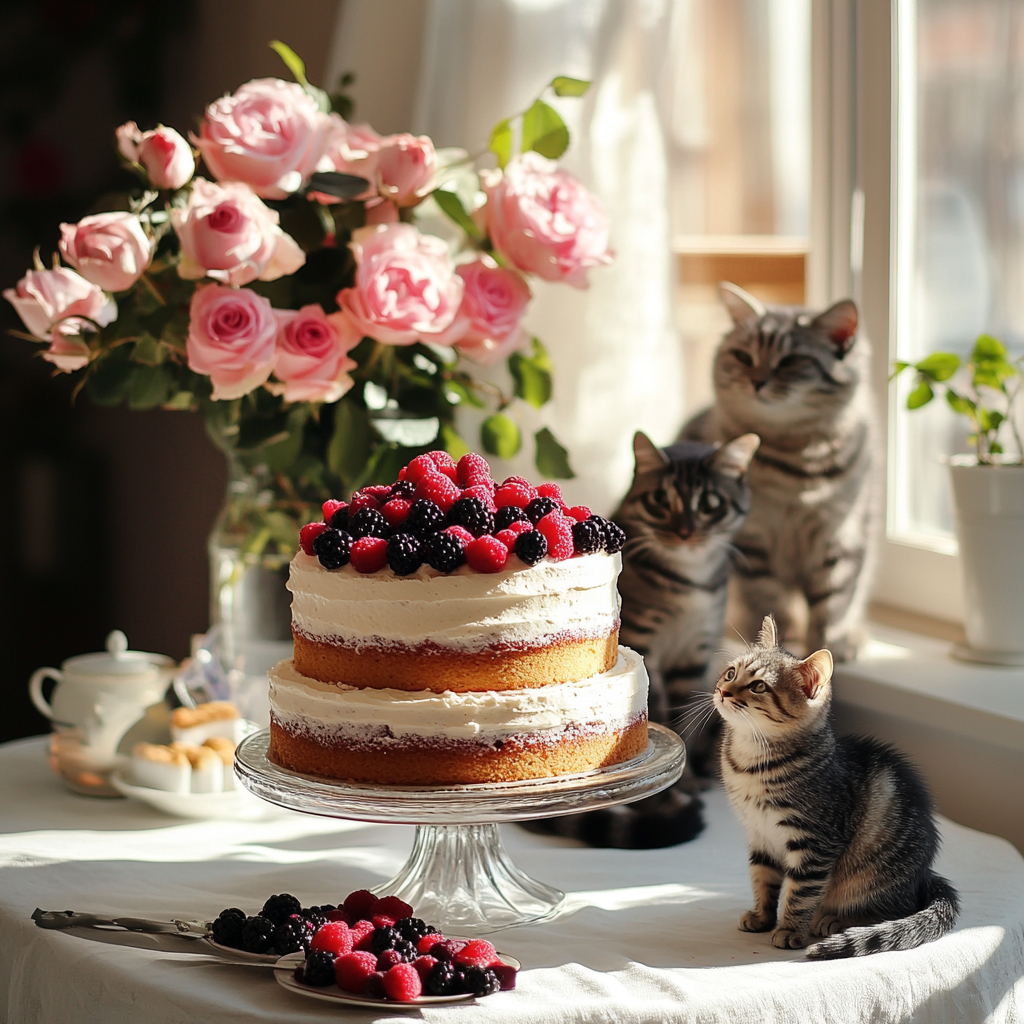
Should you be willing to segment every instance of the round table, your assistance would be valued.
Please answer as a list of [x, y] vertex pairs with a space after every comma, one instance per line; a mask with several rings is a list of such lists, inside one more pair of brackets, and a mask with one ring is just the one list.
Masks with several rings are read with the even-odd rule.
[[[498, 945], [524, 962], [517, 989], [469, 1006], [424, 1008], [421, 1019], [436, 1023], [553, 1024], [564, 1022], [754, 1022], [758, 1024], [1022, 1021], [1024, 1012], [1024, 859], [1006, 842], [942, 820], [944, 844], [937, 868], [959, 887], [964, 911], [954, 933], [915, 950], [826, 963], [805, 962], [798, 951], [776, 951], [767, 935], [741, 934], [735, 925], [750, 901], [743, 835], [720, 790], [706, 797], [707, 830], [691, 844], [659, 851], [595, 850], [503, 825], [504, 839], [517, 863], [567, 892], [563, 914], [550, 922], [501, 931]], [[377, 885], [401, 867], [412, 841], [412, 827], [363, 824], [282, 812], [255, 822], [192, 822], [170, 818], [129, 801], [82, 797], [65, 792], [46, 766], [43, 738], [0, 745], [0, 994], [0, 1018], [8, 1024], [91, 1024], [273, 1021], [410, 1020], [409, 1013], [341, 1010], [289, 994], [275, 983], [270, 972], [149, 946], [157, 940], [139, 937], [140, 949], [36, 928], [29, 916], [36, 907], [155, 917], [209, 918], [228, 905], [255, 912], [269, 894], [290, 891], [305, 903], [337, 902], [348, 890]]]

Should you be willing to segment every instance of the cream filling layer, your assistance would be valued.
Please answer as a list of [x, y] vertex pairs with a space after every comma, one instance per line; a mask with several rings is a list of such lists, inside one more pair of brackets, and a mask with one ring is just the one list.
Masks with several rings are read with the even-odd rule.
[[329, 572], [314, 557], [299, 552], [291, 563], [288, 587], [292, 594], [292, 624], [298, 631], [310, 637], [337, 638], [353, 647], [390, 641], [413, 647], [426, 643], [468, 651], [483, 650], [497, 642], [514, 645], [535, 643], [558, 636], [603, 637], [616, 629], [620, 605], [616, 584], [621, 566], [620, 556], [601, 552], [558, 562], [544, 561], [533, 567], [521, 566], [493, 574], [475, 572], [464, 565], [451, 574], [441, 574], [426, 566], [403, 578], [386, 569], [372, 574], [359, 574], [349, 565]]
[[581, 681], [517, 690], [461, 693], [364, 688], [319, 682], [297, 673], [291, 660], [282, 661], [269, 671], [272, 718], [289, 732], [306, 732], [318, 736], [386, 728], [394, 738], [409, 736], [463, 740], [489, 740], [518, 734], [562, 730], [569, 724], [605, 723], [610, 729], [623, 727], [647, 709], [648, 677], [641, 657], [629, 648], [620, 647], [616, 665], [606, 673]]

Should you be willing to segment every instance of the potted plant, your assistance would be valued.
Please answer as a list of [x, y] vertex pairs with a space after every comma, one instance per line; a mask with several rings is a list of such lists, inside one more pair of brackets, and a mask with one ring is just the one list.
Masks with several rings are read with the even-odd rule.
[[[967, 644], [956, 649], [957, 655], [969, 660], [1002, 665], [1024, 665], [1024, 449], [1015, 415], [1015, 402], [1022, 386], [1021, 360], [1011, 361], [1003, 344], [991, 335], [979, 335], [966, 362], [954, 353], [934, 352], [918, 363], [896, 362], [893, 378], [909, 368], [916, 372], [916, 382], [906, 398], [907, 409], [922, 408], [942, 390], [952, 411], [969, 419], [974, 454], [952, 456], [948, 461], [965, 590], [965, 628]], [[1017, 452], [1008, 454], [1001, 438], [1008, 428]]]

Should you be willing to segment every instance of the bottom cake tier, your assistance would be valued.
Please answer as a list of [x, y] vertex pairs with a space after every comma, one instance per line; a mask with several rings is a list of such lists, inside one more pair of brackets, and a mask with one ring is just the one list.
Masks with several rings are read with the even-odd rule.
[[583, 772], [625, 761], [640, 754], [647, 745], [647, 676], [641, 657], [627, 648], [620, 648], [617, 664], [606, 673], [581, 681], [519, 690], [442, 693], [355, 687], [312, 680], [297, 673], [291, 661], [281, 662], [270, 671], [271, 732], [268, 756], [275, 764], [300, 773], [376, 784], [435, 785], [515, 781]]

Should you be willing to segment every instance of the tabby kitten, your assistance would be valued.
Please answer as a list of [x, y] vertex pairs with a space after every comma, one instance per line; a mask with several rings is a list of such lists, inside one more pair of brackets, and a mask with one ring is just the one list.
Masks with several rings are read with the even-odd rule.
[[918, 772], [893, 748], [870, 738], [836, 738], [829, 721], [833, 660], [828, 650], [818, 650], [802, 661], [778, 647], [775, 620], [765, 617], [756, 645], [731, 663], [719, 677], [712, 700], [725, 725], [720, 755], [722, 776], [731, 803], [747, 831], [754, 908], [740, 919], [741, 931], [771, 931], [774, 947], [803, 948], [812, 936], [822, 938], [807, 949], [809, 959], [829, 959], [914, 948], [951, 930], [959, 911], [959, 897], [949, 882], [931, 870], [939, 842], [929, 794]]
[[765, 613], [775, 613], [784, 637], [793, 635], [789, 613], [794, 595], [807, 602], [807, 651], [827, 647], [841, 660], [854, 656], [862, 639], [860, 624], [867, 598], [875, 494], [871, 478], [871, 406], [868, 378], [870, 356], [865, 342], [857, 340], [858, 313], [854, 302], [844, 299], [819, 314], [800, 307], [768, 307], [734, 285], [722, 284], [719, 292], [733, 320], [733, 328], [722, 340], [713, 364], [716, 404], [686, 425], [683, 437], [719, 442], [746, 432], [756, 432], [762, 441], [748, 473], [752, 497], [750, 514], [734, 541], [742, 557], [736, 561], [737, 588], [744, 617], [737, 624], [744, 635], [753, 635]]

